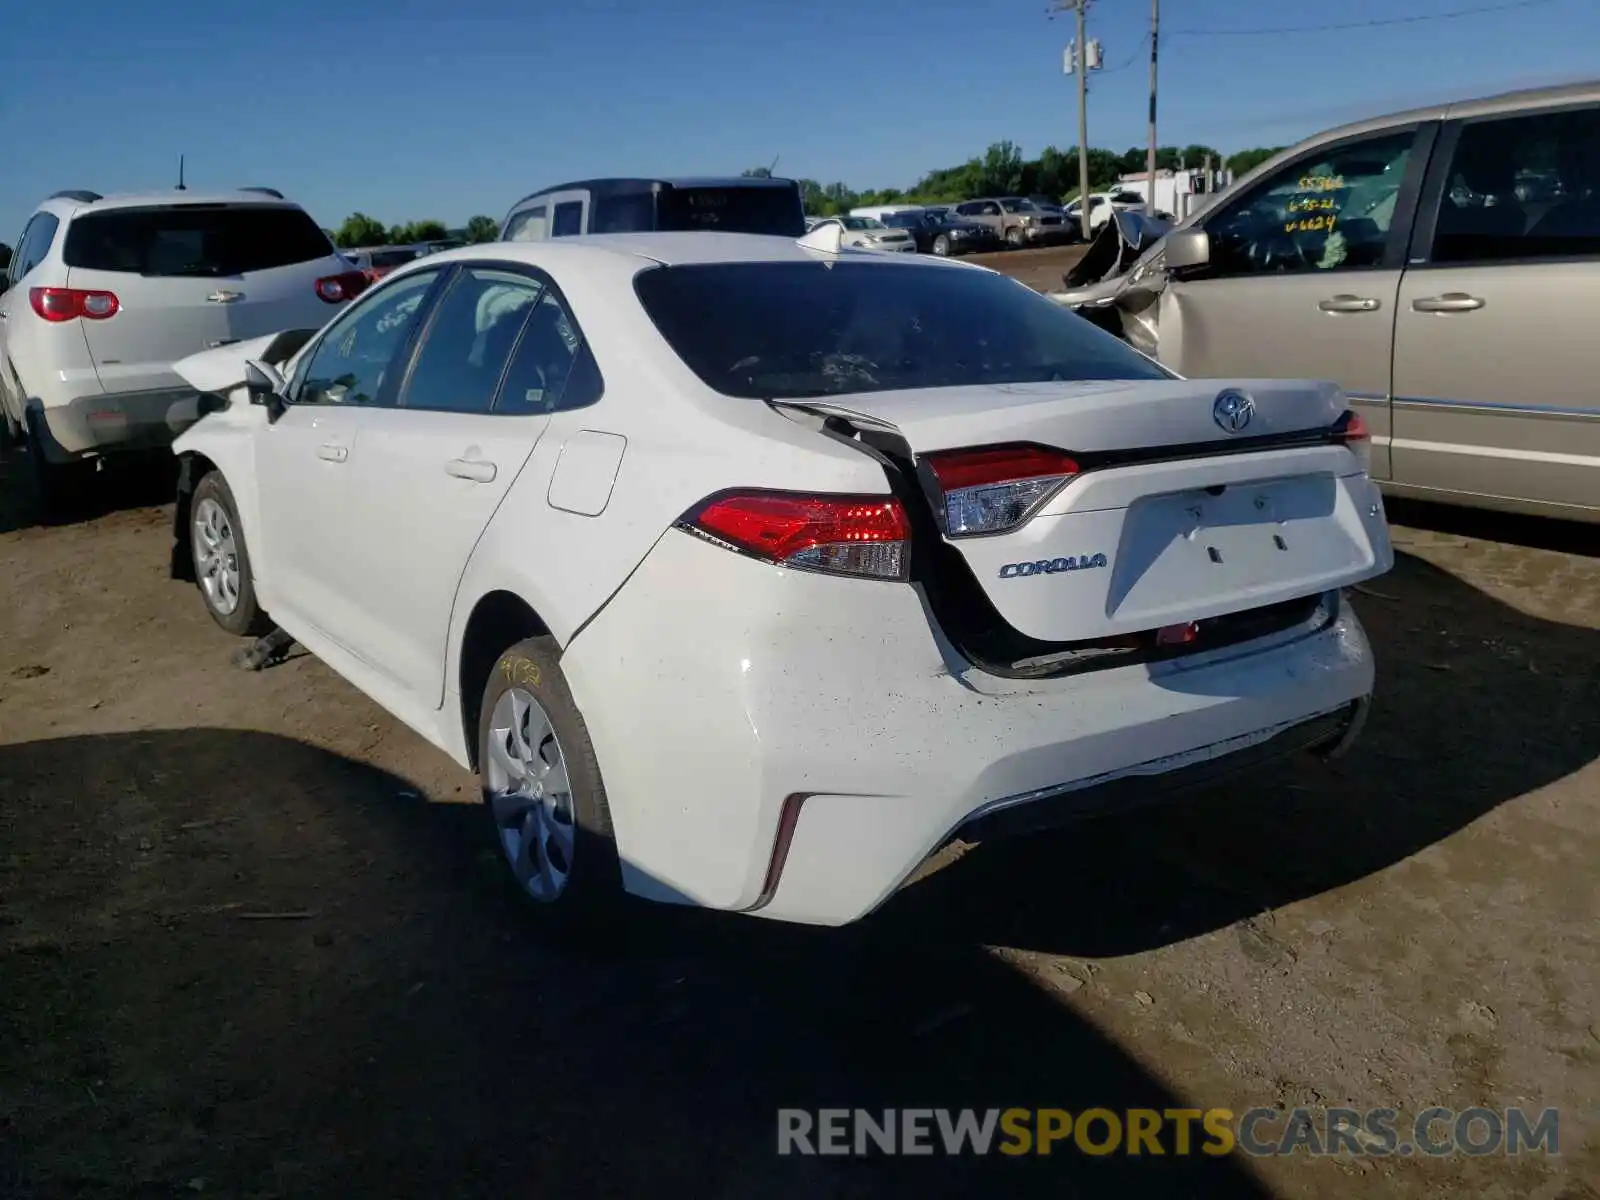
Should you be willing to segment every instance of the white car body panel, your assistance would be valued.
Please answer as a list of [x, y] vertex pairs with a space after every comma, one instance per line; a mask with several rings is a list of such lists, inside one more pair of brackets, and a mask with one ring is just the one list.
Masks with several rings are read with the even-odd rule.
[[[1004, 677], [972, 665], [944, 634], [919, 586], [789, 569], [730, 551], [674, 526], [704, 498], [737, 487], [890, 497], [885, 465], [847, 439], [823, 435], [807, 412], [837, 412], [905, 439], [915, 452], [1029, 439], [1075, 451], [1202, 439], [1216, 386], [1176, 380], [851, 394], [773, 406], [712, 391], [677, 357], [631, 292], [635, 274], [660, 262], [815, 260], [820, 253], [780, 239], [699, 233], [590, 237], [453, 250], [426, 262], [526, 262], [555, 278], [605, 377], [599, 402], [543, 416], [482, 416], [387, 407], [289, 406], [275, 422], [237, 386], [267, 339], [194, 356], [177, 367], [197, 387], [233, 398], [177, 441], [178, 453], [203, 455], [228, 477], [253, 556], [259, 597], [278, 622], [340, 674], [467, 767], [474, 759], [463, 720], [461, 661], [471, 615], [497, 592], [517, 597], [537, 613], [563, 651], [561, 667], [601, 763], [626, 888], [639, 895], [822, 924], [849, 922], [878, 906], [964, 819], [998, 804], [1207, 759], [1365, 700], [1373, 686], [1372, 657], [1354, 614], [1329, 607], [1322, 619], [1200, 654], [1055, 678]], [[1240, 608], [1239, 597], [1309, 597], [1382, 572], [1393, 559], [1375, 492], [1350, 449], [1332, 444], [1086, 471], [1014, 533], [952, 540], [1000, 612], [1032, 636], [1080, 638]], [[1254, 501], [1264, 486], [1311, 479], [1328, 511], [1298, 515], [1345, 553], [1320, 569], [1288, 569], [1241, 548], [1245, 568], [1220, 592], [1201, 583], [1212, 564], [1163, 557], [1187, 539], [1157, 530], [1122, 544], [1128, 511], [1213, 487]], [[1250, 380], [1263, 431], [1319, 426], [1343, 407], [1336, 389]], [[1072, 551], [1103, 536], [1120, 569], [1047, 576], [1008, 590], [985, 577], [999, 560]], [[888, 270], [963, 270], [956, 263], [841, 252]], [[1271, 526], [1254, 508], [1221, 514], [1224, 531]], [[789, 805], [796, 815], [786, 853], [778, 854], [779, 826]], [[661, 765], [691, 761], [696, 769], [676, 777]]]

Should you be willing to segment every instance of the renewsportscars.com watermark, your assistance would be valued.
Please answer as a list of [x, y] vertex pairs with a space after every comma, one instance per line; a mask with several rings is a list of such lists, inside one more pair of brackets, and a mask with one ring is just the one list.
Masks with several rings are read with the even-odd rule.
[[1049, 1155], [1055, 1151], [1100, 1156], [1226, 1155], [1238, 1151], [1253, 1157], [1294, 1155], [1414, 1156], [1558, 1154], [1558, 1110], [1429, 1107], [1407, 1118], [1394, 1108], [1285, 1108], [1255, 1107], [1239, 1113], [1223, 1108], [1114, 1109], [1091, 1108], [1076, 1112], [1063, 1109], [778, 1109], [777, 1148], [779, 1155]]

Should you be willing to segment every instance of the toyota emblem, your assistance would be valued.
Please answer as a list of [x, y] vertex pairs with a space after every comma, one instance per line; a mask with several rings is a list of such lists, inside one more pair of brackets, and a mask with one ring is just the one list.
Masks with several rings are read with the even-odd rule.
[[1247, 393], [1234, 389], [1229, 389], [1220, 393], [1216, 398], [1213, 405], [1213, 420], [1225, 433], [1234, 434], [1242, 432], [1251, 422], [1255, 409], [1254, 401]]

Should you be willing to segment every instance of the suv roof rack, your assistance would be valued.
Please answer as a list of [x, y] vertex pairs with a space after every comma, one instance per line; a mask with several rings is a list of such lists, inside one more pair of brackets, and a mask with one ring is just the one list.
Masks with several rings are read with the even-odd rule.
[[283, 193], [275, 188], [260, 186], [249, 186], [236, 189], [242, 192], [261, 193], [280, 199], [284, 198]]
[[70, 199], [85, 203], [97, 202], [103, 198], [100, 194], [86, 189], [66, 189], [52, 194], [48, 199]]

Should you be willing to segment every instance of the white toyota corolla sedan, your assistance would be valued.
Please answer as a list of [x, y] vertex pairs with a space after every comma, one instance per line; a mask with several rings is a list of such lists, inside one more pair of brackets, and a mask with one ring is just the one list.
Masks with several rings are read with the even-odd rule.
[[844, 924], [872, 911], [939, 847], [1131, 803], [1294, 751], [1340, 751], [1357, 731], [1375, 681], [1370, 645], [1340, 590], [1392, 565], [1382, 501], [1366, 473], [1367, 432], [1331, 384], [1183, 380], [1022, 285], [985, 269], [938, 259], [841, 249], [825, 229], [801, 239], [662, 232], [474, 246], [407, 263], [316, 332], [295, 331], [197, 355], [178, 366], [214, 410], [175, 443], [182, 462], [174, 571], [195, 580], [216, 622], [240, 635], [277, 623], [361, 690], [479, 776], [495, 832], [517, 886], [556, 914], [590, 917], [622, 893], [816, 924]]

